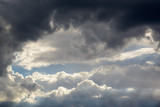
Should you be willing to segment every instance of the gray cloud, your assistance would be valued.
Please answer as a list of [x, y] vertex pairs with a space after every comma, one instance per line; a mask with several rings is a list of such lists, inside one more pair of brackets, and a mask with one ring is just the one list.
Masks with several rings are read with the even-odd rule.
[[[92, 94], [90, 92], [91, 90], [94, 94], [94, 91], [92, 90], [86, 89], [86, 90], [82, 92], [78, 90], [77, 90], [69, 95], [65, 96], [65, 97], [61, 103], [57, 102], [51, 98], [44, 99], [44, 104], [43, 102], [38, 106], [35, 107], [43, 107], [45, 105], [47, 107], [53, 107], [51, 106], [60, 107], [72, 107], [70, 106], [77, 107], [82, 107], [80, 106], [89, 107], [109, 107], [107, 106], [114, 107], [119, 107], [123, 106], [128, 107], [140, 107], [145, 106], [152, 107], [158, 107], [159, 105], [159, 100], [154, 99], [152, 96], [152, 91], [148, 91], [134, 92], [112, 91], [111, 90], [102, 92], [103, 95], [99, 98], [93, 98], [90, 96], [88, 95]], [[145, 95], [144, 95], [140, 93], [145, 93]], [[97, 91], [99, 90], [94, 89]]]
[[136, 39], [132, 40], [130, 44], [129, 42], [123, 49], [123, 51], [119, 49], [115, 50], [111, 49], [105, 49], [105, 44], [101, 42], [97, 41], [97, 42], [91, 45], [85, 46], [84, 40], [86, 39], [81, 35], [81, 30], [77, 29], [70, 28], [67, 32], [62, 29], [52, 35], [44, 36], [46, 37], [38, 40], [39, 41], [33, 42], [28, 42], [24, 47], [22, 52], [18, 52], [16, 55], [16, 64], [23, 67], [28, 70], [30, 70], [33, 68], [47, 66], [53, 64], [69, 64], [73, 63], [78, 64], [86, 64], [86, 66], [91, 66], [108, 64], [109, 65], [115, 64], [123, 66], [130, 65], [138, 64], [141, 65], [146, 65], [147, 60], [148, 61], [152, 61], [155, 65], [159, 66], [159, 56], [160, 58], [158, 51], [155, 51], [154, 48], [157, 47], [157, 42], [151, 43], [149, 39], [143, 38], [141, 41]]
[[56, 89], [61, 86], [67, 88], [67, 89], [71, 89], [75, 87], [76, 85], [84, 80], [88, 79], [93, 81], [94, 82], [99, 85], [103, 85], [104, 84], [108, 86], [112, 87], [116, 89], [121, 89], [128, 88], [132, 87], [138, 89], [159, 89], [160, 87], [160, 83], [159, 85], [160, 79], [159, 80], [160, 71], [159, 73], [160, 68], [150, 65], [140, 66], [142, 65], [130, 65], [119, 67], [121, 66], [115, 65], [110, 65], [106, 66], [103, 66], [96, 68], [89, 72], [82, 72], [71, 74], [70, 74], [63, 72], [59, 72], [55, 74], [43, 74], [36, 72], [29, 76], [26, 77], [31, 78], [37, 83], [43, 87], [44, 91], [50, 91], [54, 89]]
[[89, 79], [93, 80], [96, 84], [101, 84], [99, 85], [106, 84], [114, 88], [122, 88], [135, 87], [139, 89], [158, 89], [160, 88], [159, 86], [159, 82], [157, 81], [160, 81], [159, 78], [159, 67], [147, 66], [149, 67], [138, 65], [134, 65], [122, 66], [122, 67], [110, 65], [106, 68], [105, 69], [102, 66], [102, 68], [99, 68], [94, 70], [97, 71], [101, 71], [103, 68], [104, 70], [102, 70], [103, 72], [95, 72]]
[[[53, 107], [51, 106], [58, 107], [82, 107], [80, 106], [87, 107], [108, 107], [106, 106], [115, 107], [119, 107], [123, 106], [128, 107], [140, 107], [144, 106], [153, 107], [158, 107], [159, 105], [159, 97], [160, 96], [156, 97], [156, 93], [157, 95], [159, 91], [153, 90], [140, 90], [134, 91], [136, 90], [131, 91], [127, 90], [107, 89], [104, 88], [104, 86], [99, 86], [90, 80], [87, 80], [80, 83], [79, 84], [75, 90], [71, 91], [72, 92], [68, 94], [64, 94], [67, 89], [63, 88], [62, 87], [57, 90], [54, 90], [48, 97], [44, 98], [40, 98], [38, 104], [18, 103], [17, 104], [13, 103], [4, 103], [6, 102], [0, 103], [0, 105], [10, 107], [27, 107], [25, 106], [32, 107]], [[61, 96], [57, 96], [57, 94], [62, 94]], [[79, 87], [82, 85], [84, 87]]]
[[[160, 16], [158, 13], [160, 8], [159, 7], [160, 2], [157, 0], [146, 0], [140, 1], [136, 0], [132, 1], [122, 0], [113, 1], [107, 0], [101, 0], [103, 1], [96, 0], [92, 1], [88, 0], [79, 0], [75, 2], [74, 0], [70, 0], [66, 2], [65, 0], [40, 0], [36, 1], [20, 0], [0, 0], [0, 14], [1, 18], [0, 23], [0, 47], [1, 53], [0, 58], [1, 60], [0, 65], [1, 69], [0, 74], [2, 75], [8, 65], [12, 63], [13, 56], [12, 54], [16, 51], [21, 50], [21, 46], [25, 42], [29, 40], [37, 40], [41, 36], [51, 32], [56, 31], [56, 29], [63, 28], [68, 29], [71, 25], [75, 27], [81, 28], [82, 31], [85, 38], [86, 45], [78, 48], [83, 51], [86, 52], [88, 48], [94, 48], [94, 43], [98, 41], [106, 44], [106, 49], [110, 48], [121, 47], [125, 42], [126, 38], [136, 37], [140, 37], [144, 35], [145, 30], [149, 27], [155, 31], [154, 39], [159, 41], [159, 28]], [[49, 25], [51, 21], [54, 21], [54, 27]], [[109, 25], [109, 30], [106, 29], [106, 25]]]
[[0, 93], [1, 95], [0, 102], [7, 102], [5, 101], [12, 102], [22, 102], [20, 101], [29, 102], [34, 102], [34, 99], [33, 101], [32, 96], [35, 96], [37, 91], [40, 90], [41, 87], [32, 80], [33, 79], [28, 78], [24, 78], [21, 74], [17, 73], [15, 73], [10, 69], [8, 69], [7, 72], [8, 72], [7, 77], [1, 77], [0, 80], [1, 81], [0, 84]]
[[[125, 65], [129, 62], [132, 66], [123, 66], [121, 67], [117, 66], [101, 67], [88, 72], [69, 74], [62, 72], [53, 75], [37, 74], [33, 74], [27, 77], [23, 77], [21, 74], [12, 72], [13, 71], [7, 72], [6, 70], [7, 66], [11, 64], [14, 57], [13, 53], [17, 51], [21, 51], [24, 44], [25, 43], [30, 40], [38, 40], [41, 36], [55, 33], [62, 28], [67, 31], [71, 26], [81, 31], [81, 35], [77, 37], [73, 43], [70, 38], [72, 35], [68, 33], [67, 37], [62, 39], [58, 38], [57, 42], [61, 40], [67, 45], [61, 45], [61, 43], [56, 43], [50, 44], [55, 46], [60, 47], [56, 54], [55, 59], [61, 62], [68, 61], [73, 58], [71, 62], [78, 60], [90, 59], [95, 58], [107, 50], [123, 48], [121, 47], [132, 38], [142, 38], [147, 29], [151, 28], [153, 32], [154, 41], [160, 41], [159, 30], [160, 16], [158, 13], [160, 9], [158, 0], [145, 0], [140, 1], [136, 0], [132, 1], [122, 0], [113, 1], [107, 0], [76, 0], [78, 1], [72, 0], [34, 0], [30, 1], [26, 0], [1, 0], [0, 4], [0, 75], [6, 75], [6, 77], [0, 77], [0, 87], [1, 101], [0, 106], [7, 107], [45, 107], [43, 106], [50, 107], [54, 106], [59, 107], [82, 107], [80, 106], [89, 107], [103, 107], [108, 106], [112, 107], [119, 106], [133, 107], [150, 106], [159, 106], [160, 96], [159, 84], [160, 82], [159, 75], [158, 58], [155, 60], [153, 66], [151, 60], [154, 59], [152, 56], [145, 60], [135, 59], [136, 62], [124, 61]], [[37, 61], [41, 60], [45, 61], [52, 60], [49, 56], [52, 52], [40, 55], [42, 59], [36, 59]], [[136, 63], [140, 61], [140, 63], [136, 65], [132, 65]], [[82, 39], [79, 41], [75, 41], [78, 39]], [[46, 55], [49, 58], [46, 60]], [[103, 44], [104, 46], [102, 46], [98, 44]], [[65, 56], [58, 56], [59, 54]], [[76, 44], [80, 43], [80, 45]], [[66, 50], [62, 49], [66, 48]], [[59, 58], [63, 57], [63, 59]], [[20, 103], [13, 103], [18, 102]]]
[[2, 107], [34, 107], [34, 105], [27, 103], [20, 103], [6, 102], [1, 102], [0, 105]]
[[15, 73], [10, 68], [8, 71], [8, 77], [1, 77], [0, 88], [0, 92], [1, 96], [0, 101], [1, 101], [0, 106], [17, 107], [40, 107], [44, 106], [49, 107], [55, 106], [56, 107], [82, 107], [80, 106], [89, 107], [98, 107], [113, 106], [113, 107], [117, 106], [136, 107], [146, 106], [153, 107], [151, 106], [159, 107], [160, 96], [159, 83], [160, 80], [158, 76], [159, 74], [159, 68], [153, 67], [143, 66], [137, 65], [122, 67], [115, 65], [111, 66], [103, 66], [96, 68], [89, 72], [82, 72], [70, 74], [63, 72], [59, 72], [55, 74], [43, 74], [36, 72], [31, 75], [24, 77], [20, 73]]

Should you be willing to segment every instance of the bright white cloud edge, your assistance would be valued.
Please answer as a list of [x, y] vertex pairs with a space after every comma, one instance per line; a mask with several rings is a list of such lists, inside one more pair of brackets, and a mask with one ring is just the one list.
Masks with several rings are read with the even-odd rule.
[[[136, 50], [132, 50], [128, 52], [124, 52], [106, 49], [105, 48], [105, 44], [101, 43], [96, 43], [95, 45], [95, 49], [93, 50], [89, 48], [88, 49], [88, 53], [83, 53], [78, 47], [84, 46], [82, 45], [85, 44], [83, 36], [81, 34], [80, 30], [72, 28], [68, 29], [70, 30], [65, 31], [64, 29], [60, 29], [59, 31], [52, 35], [49, 35], [44, 38], [41, 39], [36, 42], [28, 42], [24, 47], [23, 51], [21, 52], [15, 53], [16, 57], [15, 63], [17, 63], [17, 65], [21, 66], [28, 70], [31, 70], [32, 68], [39, 67], [50, 66], [48, 65], [57, 64], [75, 63], [94, 64], [100, 63], [103, 61], [112, 61], [110, 62], [117, 61], [121, 61], [129, 59], [132, 59], [136, 57], [148, 54], [159, 54], [159, 52], [154, 50], [157, 47], [158, 43], [154, 41], [151, 35], [152, 35], [150, 30], [146, 33], [145, 37], [140, 40], [135, 39], [133, 38], [127, 46], [134, 45], [145, 46], [145, 48], [141, 48]], [[94, 52], [100, 53], [95, 56], [94, 56]], [[94, 57], [93, 58], [86, 58], [93, 55]], [[103, 57], [100, 56], [103, 55]]]
[[[0, 101], [3, 102], [3, 101], [22, 102], [35, 103], [39, 100], [36, 100], [37, 98], [44, 99], [48, 98], [58, 103], [62, 102], [76, 95], [76, 98], [78, 98], [82, 95], [89, 100], [97, 99], [106, 98], [105, 95], [115, 95], [119, 97], [121, 99], [132, 99], [132, 93], [136, 94], [136, 93], [143, 94], [141, 95], [135, 97], [140, 98], [145, 96], [146, 95], [141, 93], [145, 93], [148, 94], [156, 100], [160, 100], [160, 95], [158, 94], [160, 87], [158, 87], [160, 82], [160, 80], [158, 76], [160, 68], [155, 69], [155, 67], [137, 66], [136, 65], [130, 66], [124, 68], [116, 65], [111, 65], [113, 66], [101, 66], [92, 70], [93, 71], [87, 72], [81, 72], [77, 73], [69, 74], [63, 71], [64, 72], [58, 72], [55, 74], [44, 74], [37, 72], [35, 72], [31, 75], [25, 77], [22, 75], [18, 73], [13, 73], [15, 72], [11, 68], [8, 68], [8, 77], [4, 78], [6, 77], [1, 78], [0, 89], [1, 96]], [[152, 80], [145, 80], [145, 78], [149, 78], [148, 77], [152, 78]], [[114, 85], [115, 85], [119, 86], [113, 89]], [[113, 84], [113, 88], [112, 86], [109, 85]], [[69, 99], [71, 101], [74, 99]], [[149, 74], [152, 73], [152, 76]]]

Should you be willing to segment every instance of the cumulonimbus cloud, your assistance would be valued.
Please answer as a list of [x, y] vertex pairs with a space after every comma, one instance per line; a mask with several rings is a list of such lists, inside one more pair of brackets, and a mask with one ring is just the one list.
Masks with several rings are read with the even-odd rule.
[[12, 63], [13, 53], [22, 49], [23, 43], [29, 40], [37, 40], [41, 36], [55, 31], [60, 28], [68, 29], [71, 25], [76, 28], [80, 28], [85, 38], [86, 45], [82, 47], [79, 47], [82, 51], [87, 52], [87, 48], [94, 48], [94, 43], [98, 42], [102, 42], [106, 44], [106, 49], [120, 47], [124, 44], [126, 39], [134, 37], [142, 37], [144, 34], [147, 28], [151, 28], [154, 32], [154, 39], [158, 41], [160, 40], [159, 31], [160, 16], [158, 13], [160, 9], [159, 5], [160, 3], [158, 0], [140, 0], [142, 1], [134, 0], [130, 1], [124, 0], [118, 0], [114, 1], [108, 0], [75, 0], [77, 1], [71, 0], [38, 0], [34, 0], [30, 1], [26, 0], [1, 0], [0, 3], [0, 60], [1, 58], [0, 65], [0, 75], [5, 74], [6, 68], [8, 65]]

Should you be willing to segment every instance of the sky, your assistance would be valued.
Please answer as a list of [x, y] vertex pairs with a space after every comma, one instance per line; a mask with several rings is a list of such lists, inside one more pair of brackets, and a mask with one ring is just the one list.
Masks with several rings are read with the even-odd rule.
[[102, 0], [20, 0], [0, 0], [0, 107], [160, 107], [160, 51], [160, 17], [159, 13], [160, 9], [160, 1], [158, 0]]

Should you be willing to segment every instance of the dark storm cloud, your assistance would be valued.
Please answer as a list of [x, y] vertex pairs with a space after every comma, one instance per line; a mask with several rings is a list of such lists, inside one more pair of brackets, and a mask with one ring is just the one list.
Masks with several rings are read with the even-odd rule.
[[26, 103], [22, 103], [18, 104], [20, 103], [7, 102], [0, 102], [0, 107], [33, 107], [33, 105]]
[[[132, 92], [128, 92], [118, 91], [120, 92], [112, 91], [114, 92], [107, 91], [109, 92], [104, 92], [102, 96], [99, 98], [93, 98], [89, 96], [85, 93], [87, 92], [75, 92], [70, 95], [64, 96], [62, 101], [55, 101], [56, 97], [42, 98], [40, 100], [40, 104], [36, 104], [20, 103], [5, 102], [1, 103], [0, 104], [1, 107], [45, 107], [66, 107], [159, 107], [160, 104], [158, 99], [153, 98], [152, 93], [151, 91], [146, 91]], [[142, 93], [144, 94], [141, 94]]]
[[[102, 42], [106, 44], [106, 48], [110, 48], [121, 47], [125, 42], [126, 38], [137, 37], [142, 37], [148, 27], [154, 30], [154, 36], [155, 40], [160, 40], [159, 31], [160, 16], [158, 13], [160, 9], [159, 4], [160, 6], [160, 1], [156, 0], [140, 0], [142, 1], [134, 0], [114, 0], [116, 1], [108, 0], [73, 0], [34, 0], [30, 1], [26, 0], [1, 0], [0, 3], [0, 64], [0, 75], [4, 74], [5, 70], [8, 65], [12, 63], [13, 55], [15, 51], [21, 50], [23, 43], [29, 40], [37, 40], [41, 36], [47, 33], [53, 32], [60, 28], [64, 28], [67, 29], [71, 25], [75, 27], [81, 28], [83, 36], [86, 38], [85, 42], [87, 43], [83, 46], [78, 48], [87, 53], [88, 48], [94, 48], [93, 44], [96, 42]], [[54, 22], [54, 28], [49, 26], [52, 19]], [[107, 25], [109, 28], [108, 30]]]

